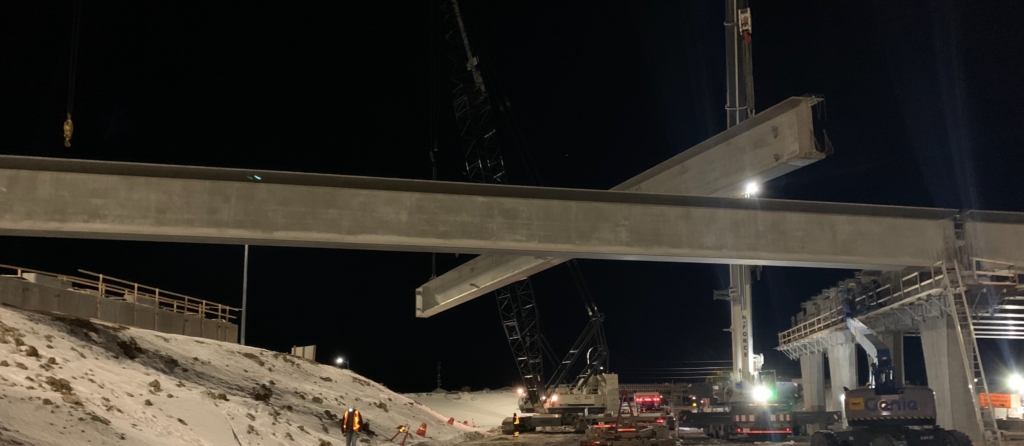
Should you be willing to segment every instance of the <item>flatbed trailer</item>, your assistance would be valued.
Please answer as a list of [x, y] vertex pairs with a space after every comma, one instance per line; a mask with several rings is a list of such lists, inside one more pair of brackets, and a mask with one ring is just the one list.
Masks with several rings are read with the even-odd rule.
[[679, 427], [701, 428], [709, 437], [725, 440], [780, 441], [784, 441], [794, 433], [793, 415], [788, 407], [772, 405], [737, 403], [708, 407], [698, 411], [683, 410], [678, 413], [676, 421]]

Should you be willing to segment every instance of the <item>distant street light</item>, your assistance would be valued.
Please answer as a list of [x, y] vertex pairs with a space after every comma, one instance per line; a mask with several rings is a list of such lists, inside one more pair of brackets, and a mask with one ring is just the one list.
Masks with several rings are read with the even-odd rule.
[[337, 367], [342, 368], [342, 364], [345, 362], [343, 358], [342, 357], [338, 357], [335, 361]]

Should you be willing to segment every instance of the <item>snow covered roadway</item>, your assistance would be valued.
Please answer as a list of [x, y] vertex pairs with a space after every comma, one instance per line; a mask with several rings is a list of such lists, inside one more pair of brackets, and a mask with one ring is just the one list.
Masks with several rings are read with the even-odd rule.
[[[426, 422], [427, 438], [413, 437], [405, 444], [446, 445], [484, 438], [481, 429], [445, 424], [448, 418], [347, 370], [316, 364], [285, 354], [203, 339], [165, 334], [90, 321], [0, 308], [0, 445], [177, 445], [343, 445], [337, 415], [352, 405], [361, 411], [377, 437], [362, 437], [362, 445], [387, 444], [399, 425], [407, 424], [414, 430]], [[253, 400], [254, 386], [272, 380], [274, 392], [269, 404]]]
[[459, 421], [467, 421], [479, 428], [491, 429], [500, 427], [503, 420], [518, 411], [518, 395], [513, 389], [500, 389], [495, 391], [488, 390], [473, 392], [446, 392], [439, 390], [428, 393], [405, 394], [405, 396], [437, 412], [446, 417], [452, 417]]

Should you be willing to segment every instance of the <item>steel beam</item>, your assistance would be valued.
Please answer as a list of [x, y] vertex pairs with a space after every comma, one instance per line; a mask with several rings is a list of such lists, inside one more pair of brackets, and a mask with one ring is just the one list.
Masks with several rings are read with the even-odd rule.
[[[813, 135], [812, 106], [819, 100], [811, 97], [793, 97], [691, 148], [613, 188], [618, 191], [722, 197], [739, 196], [749, 182], [760, 184], [824, 158], [826, 154], [818, 150]], [[430, 281], [416, 291], [417, 297], [425, 302], [424, 311], [418, 316], [427, 317], [569, 260], [565, 258], [505, 256], [481, 256]]]

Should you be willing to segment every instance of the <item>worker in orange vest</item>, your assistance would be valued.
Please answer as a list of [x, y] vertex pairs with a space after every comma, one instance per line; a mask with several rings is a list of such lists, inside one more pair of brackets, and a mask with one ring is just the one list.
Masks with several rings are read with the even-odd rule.
[[358, 440], [358, 435], [360, 431], [362, 422], [360, 412], [353, 408], [349, 408], [342, 417], [341, 425], [341, 429], [346, 439], [346, 446], [357, 446]]

